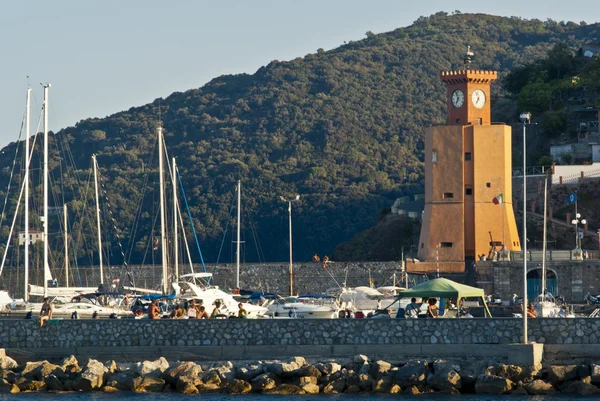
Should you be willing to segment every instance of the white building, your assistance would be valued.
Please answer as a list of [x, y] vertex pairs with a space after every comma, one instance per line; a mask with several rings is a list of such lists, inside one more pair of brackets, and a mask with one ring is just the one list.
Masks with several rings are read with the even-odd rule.
[[[43, 242], [43, 232], [35, 230], [30, 230], [29, 233], [29, 244], [34, 244], [38, 242], [38, 241]], [[24, 245], [26, 240], [25, 233], [24, 231], [20, 231], [18, 236], [19, 244], [19, 246]]]

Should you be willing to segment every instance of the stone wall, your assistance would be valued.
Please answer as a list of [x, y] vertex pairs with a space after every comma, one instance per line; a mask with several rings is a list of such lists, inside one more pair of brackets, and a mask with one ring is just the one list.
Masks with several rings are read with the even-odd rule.
[[[348, 287], [369, 286], [369, 279], [373, 280], [375, 286], [393, 285], [395, 273], [400, 280], [401, 274], [400, 262], [330, 262], [325, 270], [321, 263], [293, 263], [294, 294], [321, 293], [332, 287], [337, 287], [345, 282]], [[270, 291], [285, 294], [289, 293], [289, 263], [242, 264], [240, 268], [240, 283], [242, 288], [246, 289]], [[138, 287], [159, 289], [162, 271], [160, 266], [129, 266], [130, 270]], [[223, 264], [214, 269], [214, 265], [207, 265], [207, 272], [215, 272], [213, 284], [225, 289], [235, 288], [236, 267], [232, 264]], [[0, 289], [9, 289], [10, 295], [14, 297], [23, 297], [22, 275], [6, 268], [0, 280]], [[77, 268], [77, 277], [82, 281], [71, 279], [71, 285], [97, 286], [100, 280], [98, 267], [90, 266]], [[106, 277], [110, 278], [109, 284], [114, 278], [120, 278], [123, 284], [126, 277], [124, 269], [120, 267], [105, 267]], [[41, 281], [36, 279], [37, 275], [32, 275], [34, 284], [43, 285]], [[195, 265], [193, 269], [197, 272], [204, 271], [201, 265]], [[183, 273], [190, 273], [189, 266], [182, 266]], [[59, 286], [64, 284], [59, 276]]]
[[[547, 262], [546, 271], [551, 271], [556, 275], [557, 289], [553, 296], [563, 296], [568, 303], [581, 303], [585, 295], [589, 292], [593, 295], [600, 294], [600, 260], [584, 260], [580, 261], [559, 261]], [[478, 261], [477, 285], [485, 290], [485, 294], [491, 294], [503, 300], [509, 300], [514, 293], [522, 296], [523, 288], [523, 262], [502, 263]], [[527, 268], [528, 272], [541, 268], [541, 262], [529, 262]]]
[[[0, 320], [0, 343], [7, 349], [31, 350], [40, 349], [48, 350], [84, 347], [109, 347], [119, 349], [130, 347], [191, 347], [214, 346], [263, 346], [269, 348], [276, 346], [352, 345], [465, 344], [502, 344], [519, 343], [521, 339], [522, 320], [513, 318], [499, 319], [407, 319], [294, 319], [250, 320], [233, 319], [217, 320], [161, 320], [157, 321], [125, 319], [87, 320], [55, 320], [40, 329], [34, 320]], [[547, 344], [600, 344], [600, 319], [530, 319], [529, 324], [529, 341]]]

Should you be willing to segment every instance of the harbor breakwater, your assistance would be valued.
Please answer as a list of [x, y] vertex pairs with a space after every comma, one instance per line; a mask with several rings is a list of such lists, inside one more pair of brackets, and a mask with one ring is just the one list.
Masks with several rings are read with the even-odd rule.
[[[154, 320], [140, 319], [70, 320], [52, 320], [42, 328], [38, 327], [35, 320], [0, 320], [0, 343], [13, 358], [29, 360], [63, 357], [72, 354], [100, 358], [134, 361], [162, 356], [182, 360], [219, 360], [286, 357], [300, 355], [307, 357], [346, 357], [359, 353], [382, 357], [421, 356], [509, 357], [510, 345], [522, 342], [522, 320], [512, 318], [478, 319], [264, 319]], [[562, 319], [540, 318], [529, 321], [529, 341], [544, 344], [548, 351], [572, 344], [572, 352], [594, 352], [595, 348], [600, 348], [600, 319]]]
[[600, 339], [596, 334], [600, 325], [600, 319], [531, 319], [529, 323], [529, 339], [544, 344], [520, 344], [522, 324], [521, 319], [304, 319], [143, 320], [125, 319], [90, 320], [52, 320], [40, 329], [35, 320], [0, 320], [0, 344], [5, 347], [7, 357], [0, 357], [0, 392], [60, 390], [99, 391], [176, 391], [184, 393], [220, 392], [229, 393], [262, 392], [272, 394], [284, 394], [361, 392], [418, 394], [431, 392], [497, 394], [547, 394], [560, 391], [571, 394], [597, 394], [600, 383]]

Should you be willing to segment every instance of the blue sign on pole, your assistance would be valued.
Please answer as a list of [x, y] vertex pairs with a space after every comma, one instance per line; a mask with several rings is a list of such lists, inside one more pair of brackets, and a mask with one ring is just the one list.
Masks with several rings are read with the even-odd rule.
[[567, 200], [568, 204], [572, 204], [576, 202], [577, 200], [577, 193], [575, 192], [567, 196]]

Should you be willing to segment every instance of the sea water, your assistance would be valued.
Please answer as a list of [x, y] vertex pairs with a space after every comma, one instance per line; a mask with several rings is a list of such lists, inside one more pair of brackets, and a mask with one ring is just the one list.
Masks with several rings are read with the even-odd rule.
[[309, 395], [278, 395], [250, 394], [240, 395], [218, 394], [187, 395], [176, 393], [137, 393], [125, 392], [105, 393], [99, 392], [81, 393], [73, 392], [51, 393], [40, 393], [33, 392], [20, 394], [0, 394], [0, 400], [14, 401], [19, 400], [26, 400], [31, 401], [35, 400], [70, 401], [81, 400], [114, 401], [187, 401], [199, 398], [203, 401], [276, 401], [282, 399], [289, 401], [366, 401], [370, 400], [379, 401], [386, 401], [404, 399], [419, 401], [508, 401], [564, 401], [584, 398], [589, 400], [600, 399], [600, 397], [586, 397], [562, 395], [526, 396], [496, 395], [474, 395], [470, 394], [460, 395], [453, 395], [433, 394], [409, 396], [394, 394], [339, 394], [333, 395], [329, 394]]

